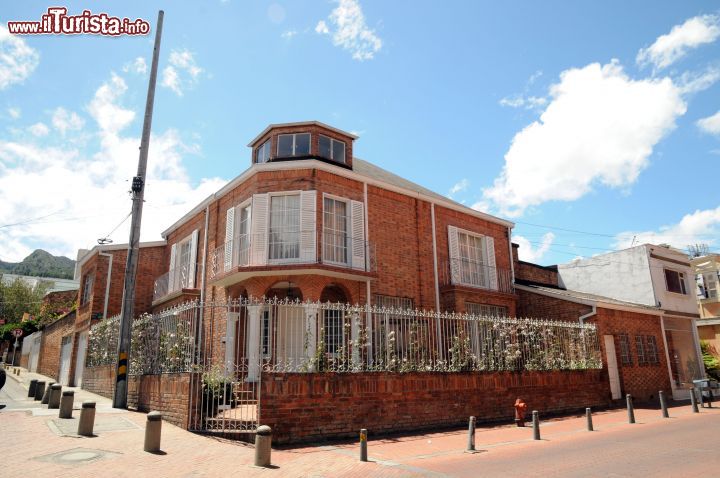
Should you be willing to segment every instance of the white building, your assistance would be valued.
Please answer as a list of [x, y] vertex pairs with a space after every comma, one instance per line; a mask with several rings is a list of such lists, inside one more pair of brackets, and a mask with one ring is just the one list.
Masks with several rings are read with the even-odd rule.
[[47, 283], [49, 286], [47, 293], [52, 292], [74, 290], [79, 289], [79, 281], [75, 280], [59, 278], [43, 277], [29, 276], [5, 273], [2, 273], [2, 282], [7, 285], [13, 283], [16, 279], [20, 279], [33, 288], [37, 287], [40, 283]]
[[688, 398], [685, 390], [692, 384], [692, 380], [705, 376], [695, 320], [699, 318], [694, 273], [686, 253], [666, 246], [644, 244], [615, 252], [608, 253], [558, 266], [560, 285], [568, 289], [601, 295], [625, 301], [657, 307], [664, 313], [659, 317], [664, 335], [665, 348], [670, 370], [670, 377], [674, 398]]

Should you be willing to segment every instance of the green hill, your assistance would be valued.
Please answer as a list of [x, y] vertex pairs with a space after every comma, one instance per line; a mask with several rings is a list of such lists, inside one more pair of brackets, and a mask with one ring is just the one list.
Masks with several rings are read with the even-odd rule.
[[25, 258], [22, 262], [14, 263], [0, 261], [0, 273], [4, 272], [14, 274], [41, 277], [48, 277], [72, 279], [74, 274], [75, 261], [69, 258], [62, 256], [54, 256], [44, 250], [38, 249]]

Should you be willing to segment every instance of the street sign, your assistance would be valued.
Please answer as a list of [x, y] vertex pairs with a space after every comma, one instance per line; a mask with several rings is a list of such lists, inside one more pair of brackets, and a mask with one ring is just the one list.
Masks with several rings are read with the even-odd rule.
[[21, 337], [23, 334], [23, 329], [18, 328], [13, 330], [13, 336], [17, 338]]

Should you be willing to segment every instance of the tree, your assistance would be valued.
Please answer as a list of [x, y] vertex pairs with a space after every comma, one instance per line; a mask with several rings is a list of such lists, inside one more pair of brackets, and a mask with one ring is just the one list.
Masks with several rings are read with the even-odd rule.
[[43, 298], [49, 287], [47, 282], [41, 281], [34, 287], [23, 280], [19, 278], [8, 284], [4, 283], [0, 274], [0, 317], [4, 318], [7, 324], [20, 323], [25, 313], [35, 317], [40, 311]]

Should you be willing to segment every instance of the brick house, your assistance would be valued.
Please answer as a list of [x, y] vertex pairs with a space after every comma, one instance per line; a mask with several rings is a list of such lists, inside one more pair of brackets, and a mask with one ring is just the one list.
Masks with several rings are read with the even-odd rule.
[[[632, 271], [639, 270], [646, 274], [644, 285], [652, 285], [651, 279], [664, 270], [656, 271], [639, 257], [639, 267], [628, 267], [632, 260], [624, 256], [612, 258], [612, 254], [595, 256], [587, 262], [575, 261], [569, 264], [545, 267], [521, 261], [516, 258], [516, 290], [519, 298], [518, 315], [548, 318], [552, 320], [575, 320], [596, 325], [613, 400], [619, 399], [627, 392], [642, 400], [655, 399], [658, 391], [662, 390], [678, 399], [688, 398], [687, 389], [700, 372], [691, 326], [692, 320], [683, 310], [682, 297], [666, 306], [659, 302], [642, 301], [641, 288], [619, 298], [608, 294], [637, 287], [644, 281], [632, 277]], [[648, 246], [648, 259], [662, 261], [667, 258], [666, 249], [658, 246]], [[623, 271], [605, 271], [606, 277], [602, 278], [601, 269], [608, 267], [621, 267]], [[683, 262], [672, 253], [672, 271]], [[660, 293], [651, 291], [649, 297], [664, 298]], [[599, 291], [608, 291], [602, 296]]]
[[[152, 307], [157, 311], [196, 297], [209, 303], [249, 297], [337, 302], [514, 316], [517, 302], [513, 287], [510, 235], [513, 223], [471, 209], [353, 156], [354, 135], [315, 121], [267, 126], [249, 145], [252, 150], [251, 166], [164, 231], [165, 246], [162, 274], [156, 277]], [[287, 354], [291, 341], [273, 319], [281, 312], [275, 309], [261, 312], [263, 326], [252, 334], [263, 334], [263, 343], [272, 349], [264, 353]], [[239, 330], [245, 329], [222, 316], [212, 318], [215, 339], [232, 344], [256, 337], [243, 338]], [[329, 340], [341, 342], [344, 330], [341, 317], [323, 317], [324, 330], [337, 336]]]
[[[69, 349], [57, 355], [60, 365], [67, 374], [67, 384], [81, 387], [89, 332], [91, 326], [102, 318], [120, 314], [122, 302], [127, 254], [127, 244], [97, 245], [90, 250], [79, 250], [75, 273], [75, 280], [79, 281], [80, 287], [78, 291], [77, 310], [70, 325], [66, 324], [62, 329], [62, 347]], [[160, 273], [165, 246], [163, 241], [141, 243], [139, 257], [134, 311], [136, 316], [151, 310], [154, 279]], [[50, 354], [55, 356], [53, 352], [43, 349], [41, 355]], [[47, 359], [54, 363], [55, 359]]]
[[709, 353], [720, 359], [720, 254], [708, 254], [690, 261], [694, 272], [697, 285], [697, 299], [700, 318], [697, 322], [697, 327], [700, 340], [707, 342]]

